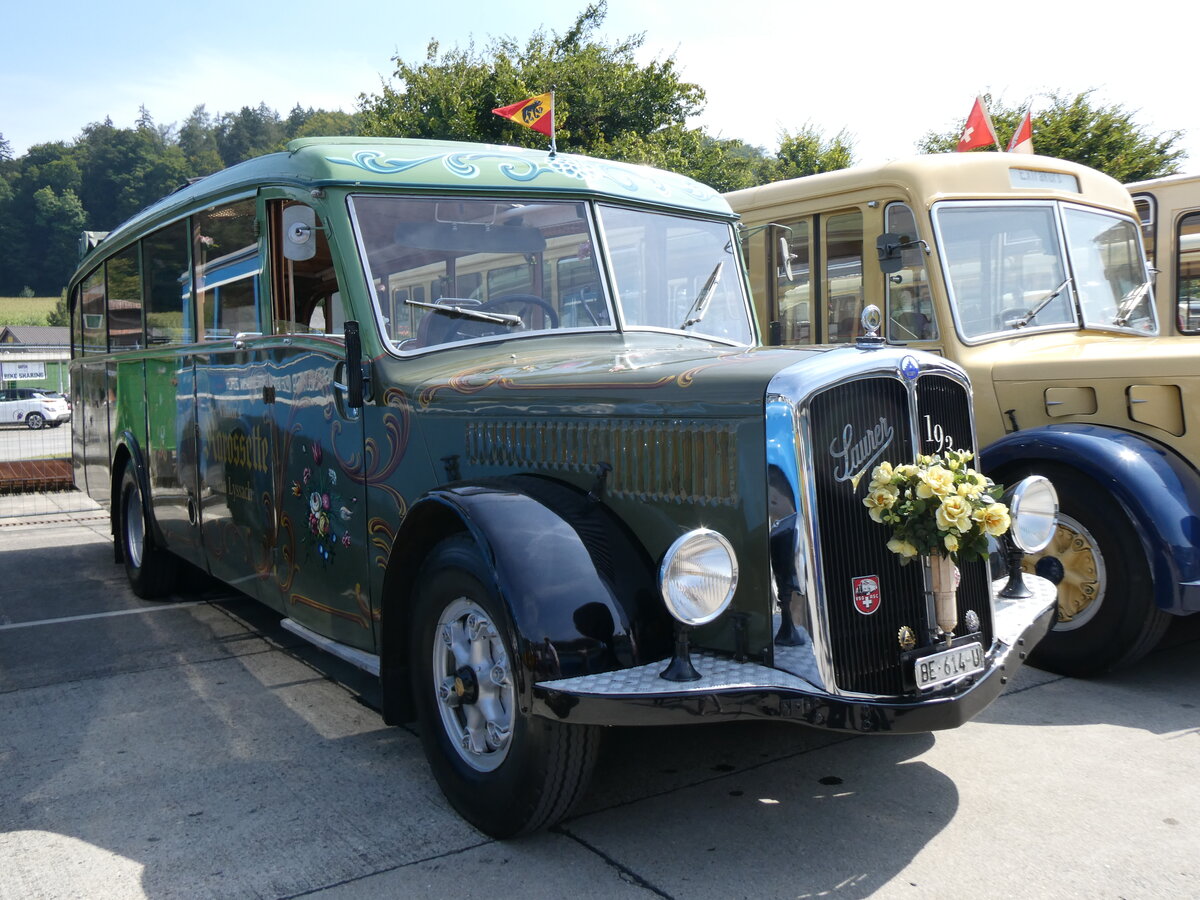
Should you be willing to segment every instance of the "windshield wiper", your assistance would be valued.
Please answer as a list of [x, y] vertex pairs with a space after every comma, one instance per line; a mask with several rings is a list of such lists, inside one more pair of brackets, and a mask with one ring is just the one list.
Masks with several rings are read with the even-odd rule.
[[706, 312], [716, 288], [719, 283], [724, 264], [723, 260], [718, 262], [698, 295], [689, 308], [685, 321], [680, 327], [684, 329], [701, 322]]
[[1016, 328], [1027, 326], [1031, 320], [1055, 299], [1059, 296], [1066, 287], [1072, 283], [1072, 279], [1069, 275], [1066, 279], [1036, 305], [1021, 316], [1010, 320], [1006, 323], [1009, 327]]
[[[444, 303], [431, 303], [409, 299], [404, 303], [440, 312], [486, 322], [505, 325], [512, 327], [523, 326], [523, 320], [517, 315], [487, 312], [474, 308]], [[462, 298], [452, 298], [440, 298], [455, 303], [469, 303], [474, 301]]]
[[1113, 319], [1113, 324], [1121, 326], [1128, 326], [1129, 317], [1145, 296], [1151, 287], [1151, 281], [1147, 280], [1129, 291], [1121, 300], [1116, 315]]

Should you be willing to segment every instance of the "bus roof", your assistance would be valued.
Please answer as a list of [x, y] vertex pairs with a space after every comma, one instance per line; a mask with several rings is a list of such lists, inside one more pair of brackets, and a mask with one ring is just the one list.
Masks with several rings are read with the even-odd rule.
[[216, 199], [265, 185], [297, 184], [309, 188], [337, 186], [393, 188], [458, 192], [582, 195], [643, 203], [732, 217], [728, 203], [713, 189], [684, 176], [654, 168], [575, 155], [499, 145], [408, 139], [352, 137], [314, 137], [292, 140], [285, 151], [254, 158], [197, 180], [153, 204], [110, 233], [104, 241], [109, 247], [150, 224], [168, 220]]
[[1037, 155], [1000, 153], [951, 153], [907, 157], [876, 165], [862, 165], [741, 190], [725, 195], [732, 206], [744, 216], [758, 209], [773, 207], [784, 202], [889, 186], [899, 187], [915, 201], [928, 205], [940, 199], [1009, 199], [1027, 196], [1079, 201], [1131, 211], [1132, 205], [1126, 188], [1113, 178], [1089, 167], [1059, 159]]

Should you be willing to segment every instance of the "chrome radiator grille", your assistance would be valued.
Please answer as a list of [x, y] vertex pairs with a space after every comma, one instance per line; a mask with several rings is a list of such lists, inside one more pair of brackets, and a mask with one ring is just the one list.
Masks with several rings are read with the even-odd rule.
[[[872, 468], [884, 459], [895, 464], [914, 461], [917, 454], [937, 451], [936, 434], [953, 442], [953, 449], [973, 449], [968, 390], [951, 379], [936, 374], [919, 377], [914, 396], [905, 383], [895, 377], [869, 377], [841, 383], [813, 396], [810, 405], [813, 494], [815, 502], [816, 551], [823, 579], [828, 644], [836, 685], [840, 691], [894, 697], [905, 693], [905, 667], [897, 635], [904, 625], [916, 632], [919, 647], [930, 644], [932, 625], [922, 566], [916, 562], [901, 567], [899, 557], [887, 550], [888, 529], [870, 519], [863, 504]], [[991, 604], [985, 564], [964, 564], [959, 595], [959, 622], [965, 622], [968, 608], [979, 616], [986, 646], [991, 640]], [[855, 579], [877, 578], [880, 600], [868, 614], [859, 610], [854, 601]]]

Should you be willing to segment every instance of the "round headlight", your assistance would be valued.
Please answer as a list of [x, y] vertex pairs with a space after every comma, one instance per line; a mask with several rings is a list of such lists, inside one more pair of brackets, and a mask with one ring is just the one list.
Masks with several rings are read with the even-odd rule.
[[1035, 475], [1026, 478], [1010, 489], [1008, 503], [1011, 519], [1010, 534], [1012, 542], [1025, 553], [1035, 553], [1045, 548], [1054, 535], [1057, 527], [1058, 501], [1057, 494], [1051, 482], [1043, 476]]
[[738, 568], [734, 552], [728, 540], [718, 533], [707, 529], [698, 529], [681, 536], [667, 551], [660, 569], [660, 588], [668, 610], [674, 618], [687, 625], [700, 625], [714, 620], [726, 609], [733, 596], [738, 577]]

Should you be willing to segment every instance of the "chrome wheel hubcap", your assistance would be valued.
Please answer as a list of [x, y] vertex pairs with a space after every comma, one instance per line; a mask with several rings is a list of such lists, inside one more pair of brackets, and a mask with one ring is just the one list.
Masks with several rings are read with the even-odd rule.
[[515, 703], [515, 692], [509, 659], [502, 637], [487, 613], [467, 598], [461, 597], [449, 603], [439, 618], [432, 649], [432, 676], [443, 727], [462, 759], [474, 769], [485, 772], [494, 770], [504, 761], [510, 747]]

